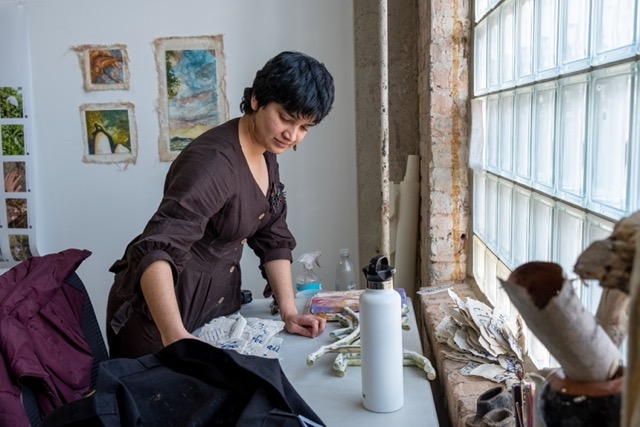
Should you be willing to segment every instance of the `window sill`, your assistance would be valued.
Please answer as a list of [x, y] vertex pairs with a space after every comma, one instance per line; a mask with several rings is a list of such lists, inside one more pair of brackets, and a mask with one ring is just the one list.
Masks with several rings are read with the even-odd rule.
[[[497, 386], [498, 384], [479, 377], [461, 375], [458, 370], [466, 364], [446, 358], [441, 351], [446, 347], [435, 339], [435, 331], [438, 324], [445, 316], [440, 307], [442, 303], [455, 307], [455, 303], [449, 296], [448, 292], [444, 291], [433, 294], [419, 295], [415, 300], [415, 310], [424, 353], [432, 362], [437, 373], [437, 378], [431, 383], [441, 427], [465, 427], [464, 419], [470, 415], [475, 415], [477, 399], [480, 394], [489, 389]], [[469, 283], [453, 284], [451, 289], [463, 299], [470, 298], [482, 300], [474, 291], [476, 286], [472, 279]]]

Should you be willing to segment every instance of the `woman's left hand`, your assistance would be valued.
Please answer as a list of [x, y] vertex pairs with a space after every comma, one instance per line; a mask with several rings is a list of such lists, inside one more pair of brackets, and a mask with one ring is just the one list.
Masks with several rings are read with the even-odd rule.
[[283, 318], [285, 325], [285, 330], [290, 333], [296, 334], [309, 337], [314, 338], [323, 333], [326, 325], [326, 319], [310, 314], [297, 314], [297, 313]]

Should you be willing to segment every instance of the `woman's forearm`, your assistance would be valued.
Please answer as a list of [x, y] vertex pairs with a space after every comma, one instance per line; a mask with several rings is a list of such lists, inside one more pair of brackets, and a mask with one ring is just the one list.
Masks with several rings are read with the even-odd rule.
[[168, 345], [177, 340], [183, 338], [190, 336], [184, 327], [180, 313], [174, 289], [173, 277], [170, 264], [166, 261], [161, 260], [153, 263], [145, 270], [140, 279], [141, 289], [148, 307], [161, 336], [163, 345]]
[[294, 298], [293, 283], [291, 275], [291, 264], [289, 260], [274, 260], [264, 264], [268, 279], [277, 301], [280, 312], [283, 319], [287, 316], [298, 314], [295, 304]]

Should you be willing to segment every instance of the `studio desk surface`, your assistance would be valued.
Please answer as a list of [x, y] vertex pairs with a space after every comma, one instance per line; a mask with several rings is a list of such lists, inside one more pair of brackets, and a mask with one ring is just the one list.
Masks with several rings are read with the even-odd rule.
[[[322, 356], [310, 367], [306, 362], [307, 356], [321, 346], [335, 342], [328, 333], [341, 326], [336, 322], [328, 322], [325, 332], [320, 336], [313, 339], [281, 332], [278, 336], [284, 338], [280, 352], [280, 360], [284, 373], [297, 391], [328, 427], [350, 426], [385, 427], [395, 427], [438, 426], [438, 420], [430, 384], [425, 372], [416, 366], [403, 366], [404, 406], [398, 411], [391, 413], [373, 413], [363, 407], [361, 393], [361, 368], [357, 366], [349, 366], [342, 378], [334, 374], [332, 366], [336, 353], [328, 353]], [[423, 354], [418, 330], [411, 302], [409, 300], [409, 330], [403, 330], [403, 348]], [[240, 313], [247, 318], [280, 319], [270, 314], [270, 299], [254, 299], [251, 303], [245, 304]], [[296, 299], [299, 311], [303, 310], [306, 299]]]

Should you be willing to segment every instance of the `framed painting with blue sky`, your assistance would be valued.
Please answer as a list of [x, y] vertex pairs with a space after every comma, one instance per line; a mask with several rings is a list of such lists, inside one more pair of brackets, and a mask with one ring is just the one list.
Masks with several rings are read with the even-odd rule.
[[159, 141], [159, 153], [161, 161], [171, 161], [196, 137], [205, 131], [228, 120], [228, 106], [226, 94], [224, 52], [222, 34], [211, 36], [181, 37], [160, 38], [153, 41], [159, 86], [158, 113], [160, 126]]

